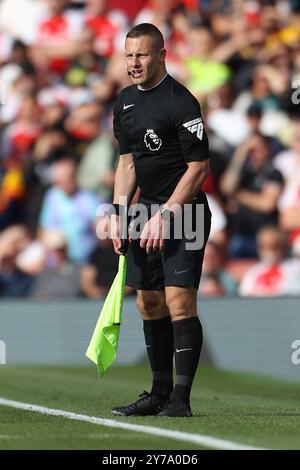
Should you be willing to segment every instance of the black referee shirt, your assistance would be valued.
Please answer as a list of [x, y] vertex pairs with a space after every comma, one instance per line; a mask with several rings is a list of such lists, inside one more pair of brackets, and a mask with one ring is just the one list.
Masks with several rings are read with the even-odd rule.
[[132, 153], [136, 172], [137, 183], [141, 189], [140, 201], [147, 203], [157, 202], [162, 203], [167, 201], [187, 168], [187, 162], [207, 160], [209, 158], [208, 141], [204, 127], [199, 103], [187, 89], [167, 74], [158, 85], [146, 91], [133, 84], [121, 91], [117, 99], [114, 111], [114, 133], [119, 144], [120, 154]]

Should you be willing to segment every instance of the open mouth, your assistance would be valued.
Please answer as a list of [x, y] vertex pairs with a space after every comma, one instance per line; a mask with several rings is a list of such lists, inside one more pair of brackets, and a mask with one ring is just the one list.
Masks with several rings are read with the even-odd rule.
[[141, 69], [137, 70], [132, 70], [131, 74], [133, 78], [140, 78], [142, 76], [143, 72], [143, 70]]

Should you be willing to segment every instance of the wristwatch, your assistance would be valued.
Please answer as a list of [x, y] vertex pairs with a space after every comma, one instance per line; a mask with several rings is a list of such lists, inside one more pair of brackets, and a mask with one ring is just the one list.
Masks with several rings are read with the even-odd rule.
[[166, 207], [163, 206], [160, 210], [160, 213], [163, 221], [164, 220], [166, 222], [171, 222], [173, 220], [174, 216], [174, 212], [170, 210]]

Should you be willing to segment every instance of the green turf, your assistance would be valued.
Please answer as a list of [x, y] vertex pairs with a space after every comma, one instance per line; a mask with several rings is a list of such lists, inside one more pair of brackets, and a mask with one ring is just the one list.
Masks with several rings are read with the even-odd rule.
[[[128, 418], [116, 417], [109, 412], [112, 406], [132, 401], [143, 390], [149, 386], [149, 373], [147, 364], [131, 367], [115, 367], [109, 370], [104, 379], [99, 383], [95, 367], [26, 367], [0, 366], [0, 397], [106, 418], [112, 418], [120, 421], [161, 427], [211, 436], [257, 447], [284, 449], [300, 449], [300, 384], [285, 382], [253, 375], [227, 372], [204, 368], [200, 369], [194, 384], [192, 398], [194, 418], [170, 419], [154, 417], [134, 417]], [[194, 444], [86, 423], [0, 406], [0, 449], [174, 449], [195, 449], [200, 447]]]

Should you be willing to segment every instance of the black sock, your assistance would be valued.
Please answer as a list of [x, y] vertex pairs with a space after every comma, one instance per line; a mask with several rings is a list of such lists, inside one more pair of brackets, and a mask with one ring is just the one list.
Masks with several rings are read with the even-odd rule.
[[189, 402], [190, 393], [194, 377], [198, 366], [202, 345], [203, 336], [202, 331], [202, 327], [198, 316], [173, 322], [174, 332], [174, 345], [175, 353], [176, 375], [176, 384], [170, 398], [176, 400]]
[[168, 399], [173, 389], [173, 364], [174, 340], [173, 327], [170, 316], [169, 316], [159, 320], [144, 320], [144, 332], [147, 351], [152, 371], [153, 383], [151, 393], [163, 400]]

